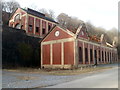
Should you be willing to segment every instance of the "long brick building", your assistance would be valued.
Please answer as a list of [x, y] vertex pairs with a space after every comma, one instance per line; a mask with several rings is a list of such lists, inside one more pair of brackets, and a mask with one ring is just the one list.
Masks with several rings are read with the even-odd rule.
[[57, 24], [57, 22], [52, 19], [45, 16], [45, 14], [38, 12], [29, 8], [25, 9], [19, 8], [15, 10], [12, 15], [9, 21], [9, 26], [14, 28], [21, 29], [25, 30], [27, 34], [40, 37], [44, 37], [53, 26]]
[[87, 29], [85, 24], [84, 24], [80, 26], [74, 33], [66, 29], [64, 29], [58, 26], [54, 26], [52, 29], [45, 37], [42, 41], [41, 44], [41, 68], [71, 68], [78, 67], [84, 65], [105, 64], [110, 63], [114, 63], [118, 61], [117, 50], [114, 46], [110, 44], [105, 41], [104, 35], [100, 35], [102, 36], [100, 38], [94, 37], [90, 37], [88, 34]]
[[58, 23], [52, 19], [49, 18], [45, 16], [45, 14], [38, 12], [28, 8], [29, 9], [24, 9], [18, 8], [12, 15], [9, 21], [9, 26], [11, 27], [25, 30], [28, 35], [37, 36], [44, 39], [41, 42], [41, 53], [40, 51], [41, 57], [41, 68], [71, 68], [78, 67], [84, 65], [104, 64], [110, 63], [114, 63], [118, 61], [118, 59], [117, 50], [115, 46], [107, 42], [106, 41], [105, 35], [102, 34], [101, 37], [91, 36], [88, 34], [86, 26], [84, 23], [80, 25], [78, 29], [76, 30], [72, 30], [64, 29], [56, 24], [58, 24]]

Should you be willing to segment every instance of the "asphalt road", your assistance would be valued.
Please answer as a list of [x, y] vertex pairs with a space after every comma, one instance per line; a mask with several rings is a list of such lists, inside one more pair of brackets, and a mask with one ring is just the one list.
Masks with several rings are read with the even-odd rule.
[[88, 77], [83, 78], [68, 82], [60, 84], [54, 86], [46, 87], [49, 88], [118, 88], [118, 67], [114, 67], [114, 68], [107, 70], [106, 69], [103, 73], [103, 71], [95, 74], [91, 76], [86, 76]]

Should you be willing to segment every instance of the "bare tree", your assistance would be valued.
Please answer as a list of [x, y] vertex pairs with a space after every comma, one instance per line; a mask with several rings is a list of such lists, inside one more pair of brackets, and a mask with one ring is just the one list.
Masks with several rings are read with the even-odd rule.
[[89, 35], [95, 34], [95, 27], [90, 23], [92, 22], [86, 22], [86, 26], [89, 33]]
[[42, 8], [43, 9], [39, 9], [38, 11], [44, 14], [46, 14], [44, 15], [52, 19], [55, 19], [54, 11], [50, 9], [50, 10], [47, 11], [46, 9]]
[[68, 16], [67, 14], [63, 13], [62, 13], [57, 16], [57, 20], [60, 26], [61, 26], [70, 30], [74, 30], [78, 28], [79, 25], [83, 23], [83, 21], [78, 19], [79, 18]]
[[53, 19], [55, 19], [55, 14], [54, 16], [55, 12], [54, 11], [50, 9], [49, 11], [48, 9], [48, 17], [49, 17]]
[[44, 14], [48, 13], [46, 9], [42, 8], [40, 9], [38, 9], [38, 11]]
[[109, 39], [110, 37], [111, 42], [115, 41], [116, 45], [118, 44], [118, 30], [115, 28], [113, 28], [109, 30], [105, 33], [108, 35]]
[[2, 0], [2, 10], [6, 12], [12, 13], [13, 11], [20, 7], [20, 4], [14, 0], [6, 1], [4, 1]]

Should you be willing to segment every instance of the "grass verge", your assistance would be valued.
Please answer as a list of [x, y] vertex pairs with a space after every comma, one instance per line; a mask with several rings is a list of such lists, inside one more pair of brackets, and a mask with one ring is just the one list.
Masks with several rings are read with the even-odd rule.
[[39, 69], [29, 68], [25, 68], [11, 69], [4, 69], [4, 70], [13, 72], [26, 73], [32, 73], [41, 74], [54, 75], [76, 75], [84, 73], [93, 72], [98, 71], [102, 71], [107, 69], [111, 69], [113, 67], [94, 67], [96, 68], [92, 67], [88, 67], [90, 68], [81, 68], [70, 70], [54, 70], [50, 69], [52, 70], [48, 69]]

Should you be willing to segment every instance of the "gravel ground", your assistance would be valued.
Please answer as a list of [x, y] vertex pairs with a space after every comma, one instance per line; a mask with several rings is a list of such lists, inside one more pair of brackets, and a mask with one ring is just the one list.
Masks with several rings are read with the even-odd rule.
[[[58, 84], [65, 82], [66, 82], [82, 78], [86, 78], [84, 77], [92, 75], [95, 73], [99, 73], [100, 72], [94, 72], [94, 73], [92, 72], [82, 74], [78, 75], [66, 75], [68, 76], [63, 75], [65, 76], [53, 75], [38, 74], [32, 73], [13, 72], [4, 70], [2, 72], [2, 88], [38, 88], [43, 87], [50, 86]], [[98, 67], [112, 67], [110, 66], [115, 67], [118, 65], [116, 64], [111, 64], [109, 65], [101, 65]]]

